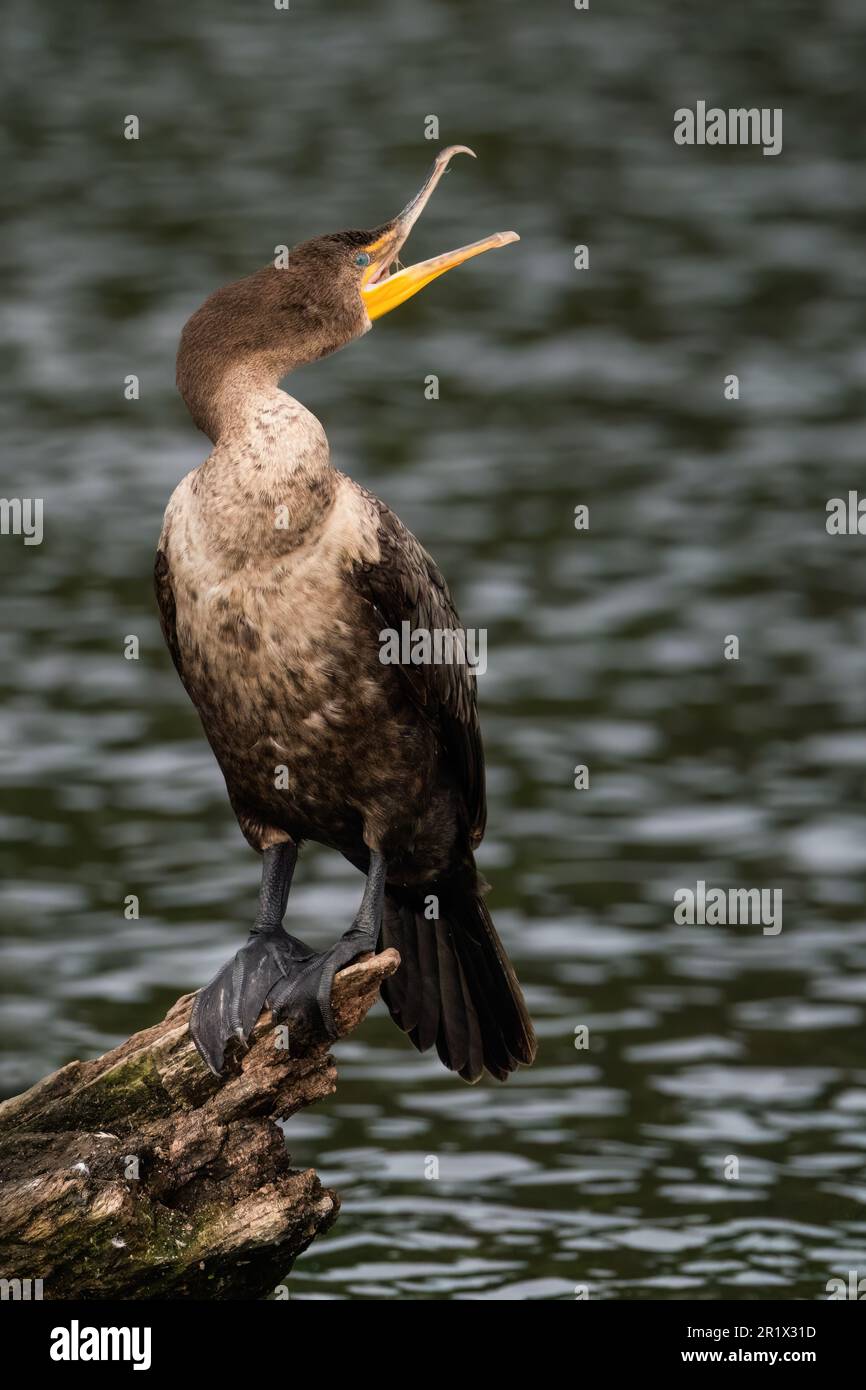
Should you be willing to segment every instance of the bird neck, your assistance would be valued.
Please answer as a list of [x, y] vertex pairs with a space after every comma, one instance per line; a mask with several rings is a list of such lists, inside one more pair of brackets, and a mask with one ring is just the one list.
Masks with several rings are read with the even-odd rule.
[[231, 435], [239, 435], [257, 415], [262, 403], [279, 395], [278, 382], [291, 368], [287, 365], [284, 371], [261, 356], [230, 362], [218, 351], [201, 344], [185, 333], [182, 339], [177, 360], [177, 384], [179, 391], [196, 426], [217, 445]]
[[237, 463], [245, 459], [266, 485], [277, 477], [288, 482], [290, 476], [317, 473], [330, 467], [327, 438], [319, 421], [304, 406], [279, 388], [279, 381], [296, 365], [285, 355], [278, 358], [260, 354], [232, 362], [215, 351], [199, 351], [196, 342], [182, 339], [177, 365], [177, 386], [196, 425], [210, 438], [215, 446], [213, 458], [232, 457]]
[[319, 420], [304, 406], [274, 385], [245, 378], [235, 381], [227, 379], [213, 402], [216, 446], [197, 471], [196, 493], [201, 516], [205, 518], [210, 544], [227, 564], [240, 566], [278, 562], [316, 538], [330, 513], [337, 493], [339, 476], [331, 466], [327, 437]]
[[288, 335], [277, 351], [258, 350], [237, 352], [226, 323], [207, 326], [208, 303], [183, 329], [177, 362], [177, 385], [195, 423], [216, 446], [198, 471], [198, 496], [219, 552], [242, 563], [250, 555], [279, 555], [299, 545], [301, 537], [313, 534], [333, 504], [338, 478], [330, 463], [329, 446], [323, 427], [310, 411], [279, 388], [279, 381], [306, 358]]
[[332, 471], [327, 438], [320, 421], [302, 404], [265, 377], [256, 378], [246, 370], [225, 374], [210, 406], [214, 427], [214, 460], [231, 460], [234, 469], [250, 476], [256, 483], [255, 491], [269, 491], [276, 484], [303, 484]]

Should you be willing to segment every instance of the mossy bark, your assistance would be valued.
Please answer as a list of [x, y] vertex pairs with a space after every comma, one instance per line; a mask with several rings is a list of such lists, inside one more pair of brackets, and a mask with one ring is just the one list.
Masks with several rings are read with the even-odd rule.
[[[289, 1271], [296, 1256], [337, 1219], [338, 1194], [322, 1187], [314, 1170], [293, 1170], [279, 1121], [332, 1093], [336, 1085], [336, 1069], [324, 1036], [311, 1027], [293, 1028], [290, 1036], [265, 1013], [259, 1021], [247, 1052], [223, 1078], [215, 1078], [201, 1061], [187, 1032], [193, 995], [179, 999], [163, 1021], [94, 1061], [71, 1063], [0, 1106], [0, 1278], [42, 1279], [44, 1298], [131, 1299], [165, 1298], [250, 1299], [266, 1297]], [[346, 968], [335, 978], [332, 1003], [340, 1036], [352, 1031], [371, 1008], [382, 981], [400, 965], [396, 951], [388, 950]]]

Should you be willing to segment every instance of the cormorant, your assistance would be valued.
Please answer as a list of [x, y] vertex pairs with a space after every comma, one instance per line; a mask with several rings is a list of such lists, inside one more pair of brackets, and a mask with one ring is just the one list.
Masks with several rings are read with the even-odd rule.
[[[485, 776], [474, 679], [466, 664], [383, 664], [379, 636], [383, 629], [463, 632], [446, 583], [434, 561], [388, 507], [331, 465], [325, 431], [314, 416], [277, 386], [287, 374], [344, 346], [439, 275], [477, 254], [519, 239], [507, 231], [401, 270], [395, 259], [452, 157], [466, 146], [442, 150], [421, 190], [396, 218], [372, 230], [328, 234], [294, 246], [280, 269], [275, 263], [212, 294], [183, 327], [177, 360], [177, 387], [195, 423], [215, 445], [209, 457], [183, 479], [167, 505], [154, 579], [165, 641], [219, 763], [240, 829], [263, 859], [258, 913], [247, 942], [195, 1000], [189, 1028], [199, 1052], [215, 1073], [223, 1072], [230, 1043], [244, 1045], [266, 1002], [277, 1020], [316, 1010], [329, 1036], [335, 1033], [330, 1001], [334, 972], [377, 946], [398, 948], [403, 964], [382, 990], [392, 1017], [422, 1052], [435, 1044], [443, 1064], [473, 1083], [486, 1069], [499, 1080], [535, 1058], [536, 1040], [518, 982], [486, 908], [473, 856], [486, 821]], [[368, 877], [352, 928], [329, 950], [318, 954], [281, 927], [299, 848], [306, 839], [337, 849]]]

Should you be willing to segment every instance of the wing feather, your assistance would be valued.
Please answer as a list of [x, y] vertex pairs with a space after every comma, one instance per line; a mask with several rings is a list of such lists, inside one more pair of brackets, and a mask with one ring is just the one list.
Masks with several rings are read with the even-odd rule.
[[162, 633], [176, 669], [183, 682], [183, 674], [180, 651], [177, 637], [175, 596], [170, 567], [166, 552], [161, 547], [157, 551], [154, 570], [154, 583]]
[[[365, 496], [378, 515], [379, 561], [356, 563], [353, 570], [356, 589], [374, 611], [379, 630], [389, 628], [401, 632], [401, 624], [408, 620], [411, 630], [464, 632], [444, 577], [432, 558], [388, 506], [365, 491]], [[464, 799], [471, 844], [474, 849], [482, 839], [486, 822], [485, 764], [477, 708], [476, 679], [465, 661], [398, 666], [410, 697], [436, 731]]]

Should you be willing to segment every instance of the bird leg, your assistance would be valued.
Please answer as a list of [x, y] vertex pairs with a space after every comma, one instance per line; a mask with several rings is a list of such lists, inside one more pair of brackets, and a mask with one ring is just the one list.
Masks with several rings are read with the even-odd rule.
[[331, 992], [335, 973], [359, 956], [375, 950], [382, 924], [387, 866], [385, 858], [376, 851], [371, 851], [367, 877], [360, 907], [352, 925], [334, 946], [324, 953], [310, 955], [299, 971], [277, 983], [271, 993], [268, 1001], [276, 1018], [285, 1019], [291, 1014], [311, 1009], [319, 1014], [329, 1040], [337, 1037], [337, 1030], [331, 1007]]
[[311, 956], [310, 948], [284, 932], [281, 926], [297, 859], [297, 847], [288, 841], [265, 849], [263, 856], [258, 912], [247, 942], [195, 998], [190, 1020], [190, 1033], [199, 1052], [212, 1071], [219, 1075], [224, 1068], [226, 1049], [230, 1043], [244, 1047], [273, 987], [297, 970], [299, 963]]
[[370, 863], [362, 901], [352, 927], [327, 951], [320, 954], [281, 927], [297, 858], [297, 847], [290, 842], [264, 850], [258, 912], [247, 942], [195, 998], [189, 1026], [195, 1046], [211, 1070], [219, 1076], [225, 1067], [227, 1047], [244, 1047], [266, 1003], [281, 1022], [302, 1013], [322, 1024], [330, 1040], [338, 1036], [330, 1002], [335, 973], [360, 955], [375, 950], [382, 922], [387, 865], [383, 856], [371, 850]]

